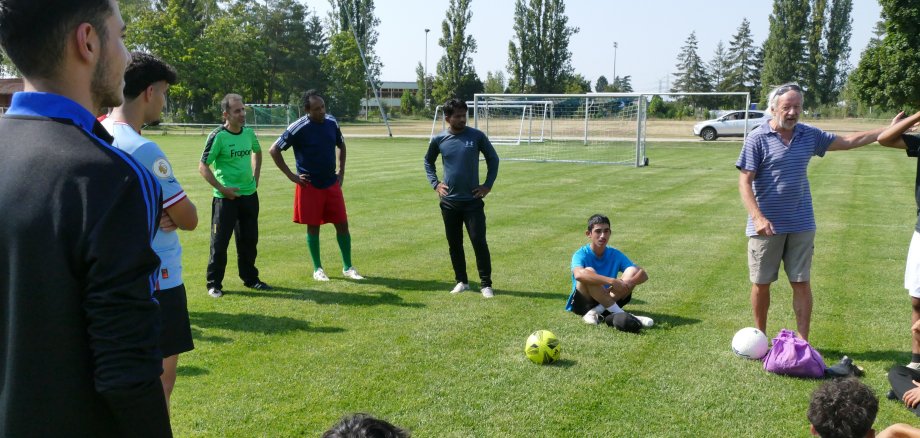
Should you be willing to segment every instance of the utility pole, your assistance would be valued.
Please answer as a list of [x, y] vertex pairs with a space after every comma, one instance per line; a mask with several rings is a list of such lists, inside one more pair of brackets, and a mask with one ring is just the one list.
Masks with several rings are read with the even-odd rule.
[[428, 86], [427, 81], [428, 79], [427, 74], [427, 56], [428, 38], [428, 34], [431, 30], [429, 28], [425, 28], [425, 58], [424, 60], [425, 64], [424, 68], [423, 87], [424, 88], [423, 92], [424, 100], [423, 100], [426, 110], [429, 106], [427, 91]]
[[617, 86], [617, 91], [619, 91], [619, 87], [617, 83], [616, 68], [617, 52], [618, 44], [615, 40], [615, 42], [613, 42], [614, 53], [613, 72], [613, 83], [616, 88]]

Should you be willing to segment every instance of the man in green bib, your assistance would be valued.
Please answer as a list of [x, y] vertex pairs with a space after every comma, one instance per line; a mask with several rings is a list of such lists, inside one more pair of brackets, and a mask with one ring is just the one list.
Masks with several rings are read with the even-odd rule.
[[241, 96], [237, 94], [228, 94], [220, 101], [225, 123], [209, 135], [199, 164], [199, 172], [214, 189], [212, 205], [211, 245], [206, 277], [208, 294], [216, 299], [223, 295], [222, 282], [227, 261], [227, 249], [231, 236], [235, 231], [239, 275], [245, 286], [258, 290], [270, 290], [269, 286], [260, 280], [255, 263], [257, 254], [259, 201], [256, 193], [259, 179], [262, 157], [261, 148], [253, 130], [245, 126], [245, 107]]

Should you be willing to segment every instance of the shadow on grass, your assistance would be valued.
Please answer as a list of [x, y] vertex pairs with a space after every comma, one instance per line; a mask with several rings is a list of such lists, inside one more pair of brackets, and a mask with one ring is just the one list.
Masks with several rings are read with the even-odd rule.
[[192, 338], [196, 341], [201, 341], [206, 342], [217, 343], [222, 344], [231, 342], [231, 339], [226, 337], [209, 335], [204, 335], [202, 330], [195, 327], [191, 327]]
[[623, 309], [631, 313], [635, 310], [634, 314], [651, 317], [654, 320], [655, 324], [650, 330], [665, 330], [681, 326], [697, 324], [703, 322], [699, 319], [680, 316], [649, 312], [639, 309], [632, 309], [630, 305]]
[[576, 365], [577, 365], [578, 362], [573, 360], [567, 359], [561, 359], [551, 364], [546, 365], [546, 366], [562, 368], [570, 368]]
[[288, 317], [277, 317], [253, 314], [227, 314], [215, 312], [189, 312], [191, 324], [201, 328], [219, 328], [252, 333], [275, 334], [296, 331], [304, 331], [322, 333], [334, 333], [346, 331], [341, 327], [312, 327], [308, 322]]
[[860, 361], [886, 362], [890, 362], [893, 366], [906, 364], [910, 362], [911, 356], [909, 351], [895, 350], [859, 351], [845, 351], [830, 349], [818, 349], [828, 366], [836, 363], [844, 356], [851, 357], [856, 365], [860, 365]]
[[255, 298], [266, 297], [297, 300], [312, 301], [318, 304], [330, 304], [364, 306], [391, 305], [403, 307], [418, 308], [426, 307], [420, 303], [407, 303], [398, 295], [391, 292], [337, 292], [277, 287], [273, 287], [272, 291], [246, 291], [234, 292], [234, 295], [240, 295]]
[[194, 366], [180, 365], [177, 368], [177, 375], [184, 377], [191, 377], [209, 374], [209, 371], [206, 369]]

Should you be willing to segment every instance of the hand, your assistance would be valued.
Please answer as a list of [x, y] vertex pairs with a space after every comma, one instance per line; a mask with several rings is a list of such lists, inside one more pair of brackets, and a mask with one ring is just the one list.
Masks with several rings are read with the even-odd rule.
[[344, 178], [344, 171], [342, 170], [343, 171], [339, 171], [337, 175], [337, 179], [340, 186], [344, 185], [343, 184]]
[[912, 408], [916, 407], [920, 402], [920, 383], [919, 382], [911, 380], [915, 387], [905, 392], [903, 399], [904, 402], [907, 407]]
[[892, 120], [891, 124], [892, 126], [896, 124], [902, 120], [907, 117], [904, 112], [905, 111], [900, 111]]
[[439, 182], [435, 189], [440, 197], [444, 197], [447, 196], [449, 188], [448, 186], [441, 182]]
[[172, 220], [170, 216], [164, 211], [163, 211], [161, 215], [159, 223], [159, 227], [162, 231], [167, 232], [175, 231], [178, 227]]
[[754, 219], [754, 228], [758, 235], [769, 236], [773, 236], [775, 233], [772, 223], [764, 217], [761, 217]]
[[612, 299], [618, 300], [623, 298], [630, 293], [630, 289], [627, 283], [621, 280], [617, 279], [613, 279], [608, 285], [609, 287], [608, 291]]
[[297, 185], [304, 186], [308, 185], [310, 181], [307, 174], [296, 175], [291, 172], [288, 176], [289, 180]]
[[221, 194], [227, 199], [233, 200], [239, 197], [239, 188], [233, 187], [223, 187], [219, 189]]
[[475, 198], [483, 198], [490, 193], [491, 190], [492, 189], [483, 185], [480, 185], [480, 186], [472, 190]]

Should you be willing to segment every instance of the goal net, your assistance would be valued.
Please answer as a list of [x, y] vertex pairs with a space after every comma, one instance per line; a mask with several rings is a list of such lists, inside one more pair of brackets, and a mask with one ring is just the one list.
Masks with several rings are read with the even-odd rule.
[[286, 127], [298, 119], [300, 115], [296, 108], [292, 105], [286, 104], [247, 104], [246, 124], [254, 129], [258, 128], [275, 127]]
[[[548, 120], [552, 113], [552, 101], [505, 100], [500, 102], [485, 103], [479, 107], [479, 112], [487, 123], [491, 122], [492, 126], [487, 126], [482, 130], [488, 135], [492, 145], [519, 145], [523, 143], [536, 143], [543, 142], [548, 133], [549, 125]], [[432, 127], [432, 137], [438, 132], [446, 128], [442, 105], [436, 106]], [[475, 101], [467, 101], [468, 111], [475, 105]]]

